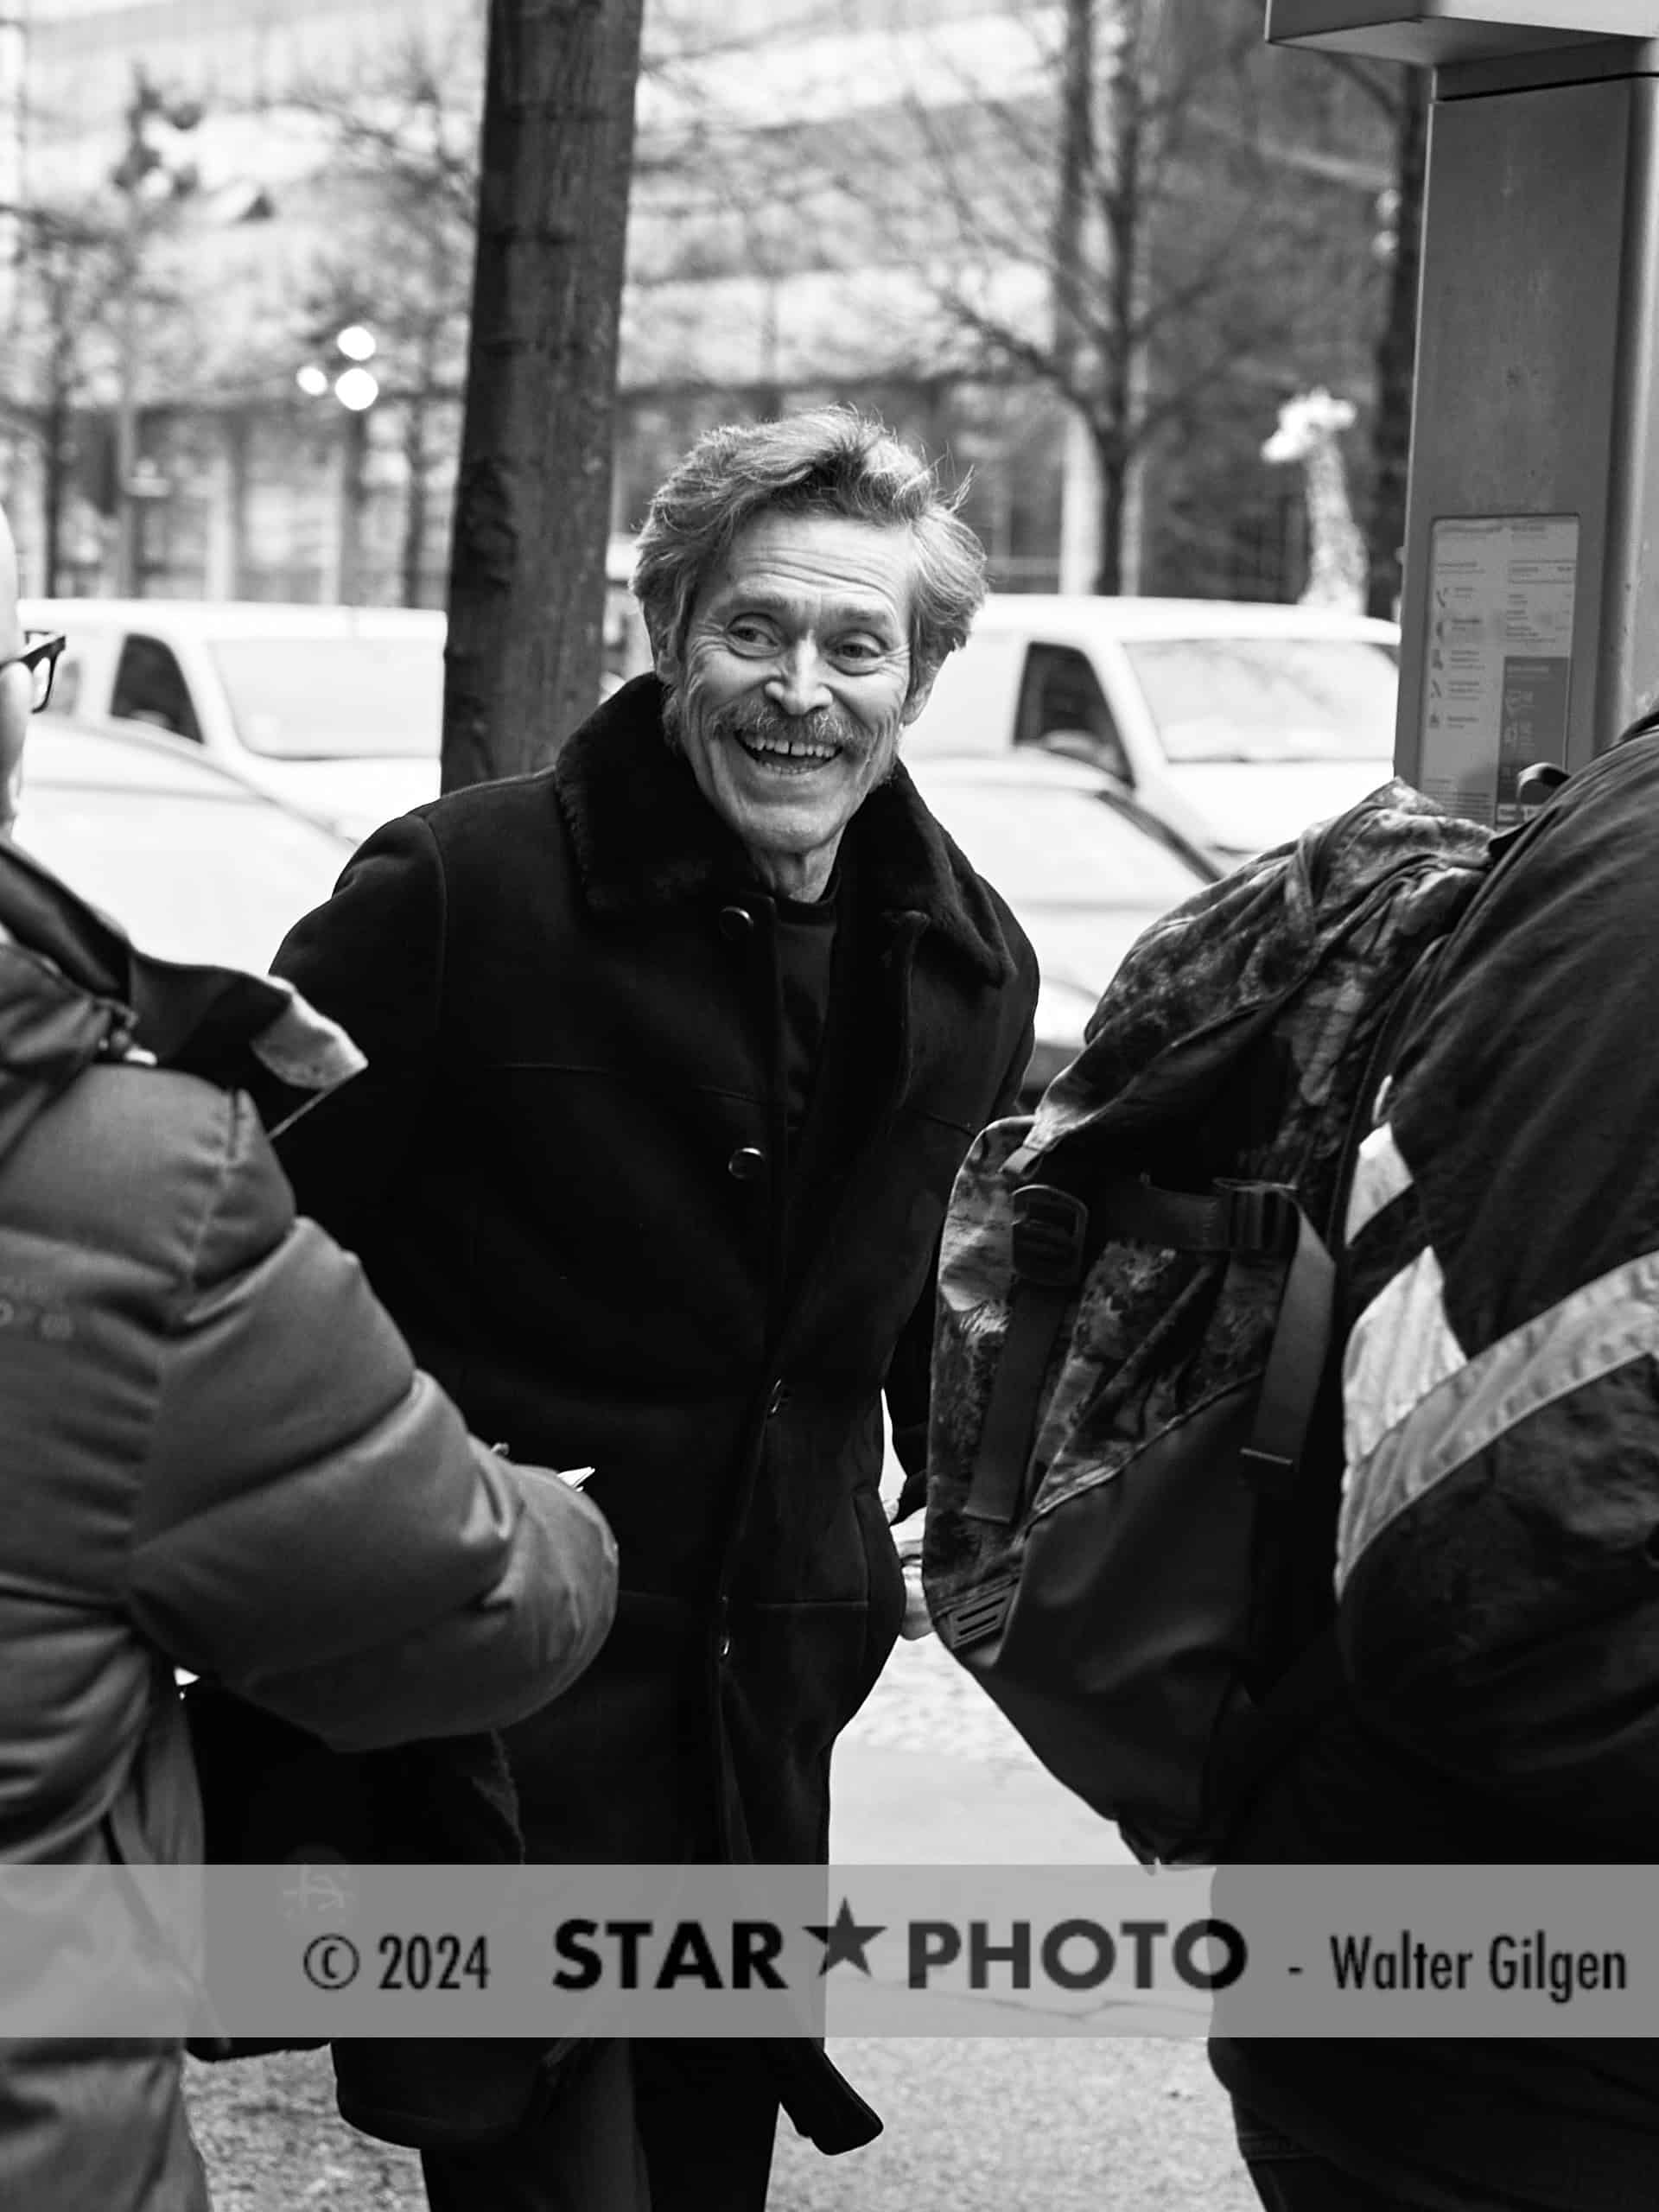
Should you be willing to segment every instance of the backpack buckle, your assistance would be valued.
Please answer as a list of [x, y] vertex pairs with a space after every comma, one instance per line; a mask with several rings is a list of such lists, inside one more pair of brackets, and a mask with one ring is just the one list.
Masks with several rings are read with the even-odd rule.
[[1062, 1288], [1076, 1285], [1083, 1277], [1088, 1209], [1073, 1195], [1056, 1186], [1034, 1184], [1021, 1186], [1014, 1192], [1011, 1255], [1014, 1273], [1021, 1280], [1042, 1287]]
[[1016, 1578], [1009, 1573], [995, 1578], [940, 1612], [935, 1623], [942, 1642], [953, 1652], [961, 1652], [1000, 1633], [1012, 1607], [1016, 1588]]
[[1227, 1205], [1227, 1236], [1232, 1250], [1251, 1256], [1287, 1257], [1297, 1244], [1300, 1211], [1292, 1194], [1281, 1186], [1259, 1184], [1224, 1186]]

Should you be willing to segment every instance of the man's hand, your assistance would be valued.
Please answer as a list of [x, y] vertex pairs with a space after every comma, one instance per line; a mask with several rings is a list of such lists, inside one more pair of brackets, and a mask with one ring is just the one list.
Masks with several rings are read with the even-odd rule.
[[899, 1632], [904, 1638], [916, 1640], [933, 1633], [933, 1628], [925, 1599], [921, 1577], [922, 1531], [918, 1516], [902, 1533], [895, 1529], [894, 1540], [905, 1580], [906, 1609]]

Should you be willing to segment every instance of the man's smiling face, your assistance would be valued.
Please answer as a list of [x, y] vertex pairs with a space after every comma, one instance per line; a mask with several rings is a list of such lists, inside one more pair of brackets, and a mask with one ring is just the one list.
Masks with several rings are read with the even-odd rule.
[[660, 653], [657, 671], [672, 691], [668, 725], [705, 798], [745, 844], [760, 880], [785, 897], [814, 900], [827, 887], [842, 831], [868, 793], [893, 771], [901, 730], [925, 704], [928, 683], [912, 684], [910, 634], [914, 553], [910, 531], [829, 514], [763, 514], [742, 531], [695, 601], [682, 654]]

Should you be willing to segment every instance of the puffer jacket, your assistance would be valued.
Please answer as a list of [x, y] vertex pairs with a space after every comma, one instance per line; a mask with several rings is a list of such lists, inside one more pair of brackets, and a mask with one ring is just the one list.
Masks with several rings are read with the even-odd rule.
[[[296, 1211], [262, 1125], [260, 1107], [327, 1085], [349, 1042], [270, 981], [149, 963], [42, 869], [0, 842], [0, 1862], [85, 1865], [200, 1860], [200, 1802], [175, 1681], [175, 1665], [210, 1679], [344, 1751], [499, 1726], [545, 1705], [596, 1653], [614, 1609], [614, 1546], [599, 1510], [551, 1474], [504, 1464], [472, 1440], [449, 1401], [421, 1373], [353, 1260]], [[179, 2047], [41, 2044], [0, 2046], [0, 2202], [40, 2212], [200, 2212], [207, 2196], [183, 2115]]]

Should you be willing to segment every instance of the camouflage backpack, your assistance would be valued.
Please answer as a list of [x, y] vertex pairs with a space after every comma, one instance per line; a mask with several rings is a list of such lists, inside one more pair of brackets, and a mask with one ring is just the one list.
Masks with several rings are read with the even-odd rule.
[[1331, 1581], [1341, 1462], [1339, 1363], [1332, 1355], [1336, 1240], [1353, 1160], [1395, 1038], [1425, 988], [1434, 950], [1489, 868], [1488, 836], [1396, 782], [1195, 897], [1142, 935], [1095, 1011], [1082, 1053], [1050, 1086], [1033, 1116], [996, 1122], [976, 1141], [959, 1175], [944, 1226], [934, 1360], [924, 1586], [939, 1635], [1059, 1779], [1116, 1823], [1143, 1859], [1212, 1856], [1247, 1783], [1337, 1688]]

